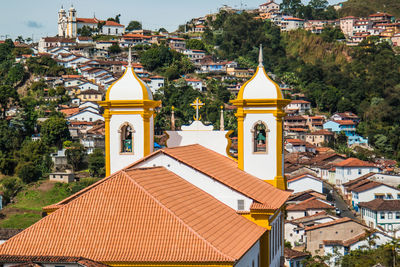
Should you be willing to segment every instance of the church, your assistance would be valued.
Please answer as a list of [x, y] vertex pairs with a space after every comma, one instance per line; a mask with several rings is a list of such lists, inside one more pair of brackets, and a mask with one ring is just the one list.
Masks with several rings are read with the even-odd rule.
[[93, 30], [97, 30], [99, 25], [103, 25], [102, 26], [98, 33], [105, 35], [113, 35], [120, 36], [124, 33], [125, 27], [121, 24], [114, 21], [105, 21], [97, 19], [95, 16], [92, 18], [77, 18], [77, 11], [72, 5], [68, 12], [68, 16], [65, 9], [62, 6], [58, 13], [58, 36], [66, 38], [75, 38], [79, 35], [78, 30], [84, 28], [82, 27], [87, 27]]
[[[260, 48], [259, 65], [253, 77], [243, 85], [237, 97], [232, 103], [237, 107], [238, 131], [238, 159], [229, 156], [229, 131], [216, 131], [201, 122], [197, 113], [194, 122], [178, 131], [167, 131], [168, 136], [167, 147], [154, 151], [154, 124], [155, 108], [162, 104], [153, 99], [151, 91], [133, 70], [129, 53], [128, 65], [122, 77], [109, 87], [105, 100], [99, 103], [104, 109], [106, 140], [106, 178], [55, 204], [42, 208], [47, 216], [0, 246], [0, 262], [9, 266], [31, 263], [53, 266], [66, 266], [64, 258], [71, 258], [70, 266], [79, 266], [72, 259], [80, 259], [95, 265], [124, 266], [268, 266], [277, 267], [283, 264], [284, 232], [284, 205], [291, 193], [286, 187], [286, 180], [283, 174], [283, 139], [282, 129], [283, 109], [289, 102], [283, 98], [280, 87], [268, 77], [262, 63], [262, 53]], [[193, 105], [198, 110], [202, 103], [197, 100]]]

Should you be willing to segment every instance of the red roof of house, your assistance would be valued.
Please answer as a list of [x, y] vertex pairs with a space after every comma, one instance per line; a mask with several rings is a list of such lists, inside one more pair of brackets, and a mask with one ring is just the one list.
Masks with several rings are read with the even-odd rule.
[[334, 209], [334, 207], [314, 197], [301, 202], [296, 204], [288, 205], [286, 209], [288, 211], [300, 211], [313, 210], [317, 210], [321, 209], [323, 210], [330, 209]]
[[349, 158], [335, 164], [336, 167], [376, 167], [374, 163], [360, 160], [361, 159], [353, 158]]
[[350, 120], [335, 120], [333, 121], [341, 125], [355, 125], [356, 123], [354, 121]]
[[319, 181], [321, 181], [321, 179], [310, 174], [304, 174], [302, 175], [290, 178], [288, 178], [287, 182], [290, 183], [304, 178], [308, 178], [313, 179]]
[[301, 100], [293, 100], [289, 103], [292, 104], [310, 104], [310, 102], [309, 101]]
[[105, 24], [107, 26], [112, 26], [123, 27], [125, 26], [121, 24], [114, 21], [106, 21]]
[[346, 217], [345, 217], [332, 221], [308, 227], [305, 228], [306, 231], [312, 230], [324, 227], [328, 227], [334, 225], [351, 221], [352, 221], [356, 222], [350, 218]]
[[101, 21], [95, 18], [77, 18], [76, 20], [77, 22], [86, 23], [96, 24], [100, 22]]

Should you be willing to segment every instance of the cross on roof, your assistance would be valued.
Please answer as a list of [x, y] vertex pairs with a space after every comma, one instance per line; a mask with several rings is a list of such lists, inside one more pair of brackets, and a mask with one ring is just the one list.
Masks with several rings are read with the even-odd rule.
[[196, 98], [193, 103], [189, 104], [195, 109], [196, 109], [196, 115], [195, 119], [196, 121], [199, 120], [199, 111], [202, 106], [205, 105], [199, 98]]

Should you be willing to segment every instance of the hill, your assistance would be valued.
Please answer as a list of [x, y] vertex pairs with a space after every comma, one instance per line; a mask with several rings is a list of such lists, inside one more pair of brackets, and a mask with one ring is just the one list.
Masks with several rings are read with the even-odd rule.
[[348, 16], [365, 17], [371, 14], [378, 12], [385, 12], [390, 14], [398, 18], [400, 17], [400, 0], [349, 0], [343, 3], [343, 8], [339, 12], [340, 17]]

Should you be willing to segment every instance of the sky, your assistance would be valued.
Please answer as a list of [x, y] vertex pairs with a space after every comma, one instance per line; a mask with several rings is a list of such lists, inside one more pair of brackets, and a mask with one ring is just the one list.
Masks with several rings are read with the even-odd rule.
[[[64, 9], [68, 9], [73, 5], [77, 11], [77, 17], [88, 18], [95, 16], [99, 19], [105, 19], [121, 14], [120, 20], [122, 24], [126, 25], [132, 20], [140, 21], [145, 29], [155, 30], [164, 27], [169, 31], [173, 31], [177, 29], [178, 25], [183, 24], [193, 18], [203, 16], [207, 14], [217, 12], [220, 7], [224, 5], [228, 5], [235, 8], [255, 8], [266, 1], [258, 0], [197, 0], [193, 1], [189, 0], [149, 0], [145, 1], [133, 0], [24, 0], [11, 0], [13, 1], [0, 0], [2, 2], [0, 10], [0, 40], [7, 38], [15, 39], [17, 36], [30, 37], [37, 41], [42, 37], [49, 36], [55, 36], [57, 33], [57, 26], [58, 12], [63, 4]], [[337, 3], [343, 0], [329, 0], [330, 5]], [[278, 4], [282, 0], [276, 0]]]

